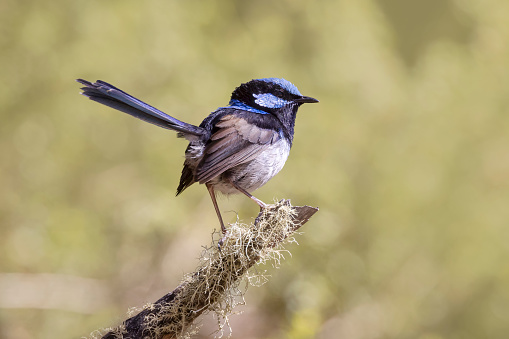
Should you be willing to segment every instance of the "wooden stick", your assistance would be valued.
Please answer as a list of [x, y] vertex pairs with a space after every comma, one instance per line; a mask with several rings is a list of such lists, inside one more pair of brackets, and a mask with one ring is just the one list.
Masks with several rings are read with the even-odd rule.
[[228, 313], [234, 305], [228, 304], [228, 293], [239, 284], [249, 268], [278, 250], [283, 242], [304, 224], [317, 212], [318, 208], [307, 206], [291, 206], [289, 200], [281, 200], [280, 202], [261, 211], [253, 224], [248, 226], [232, 225], [220, 249], [210, 248], [204, 257], [208, 257], [196, 271], [188, 276], [178, 287], [144, 309], [136, 315], [127, 319], [119, 326], [111, 330], [102, 337], [103, 339], [124, 338], [150, 338], [165, 339], [176, 338], [184, 333], [197, 317], [204, 312], [221, 307]]

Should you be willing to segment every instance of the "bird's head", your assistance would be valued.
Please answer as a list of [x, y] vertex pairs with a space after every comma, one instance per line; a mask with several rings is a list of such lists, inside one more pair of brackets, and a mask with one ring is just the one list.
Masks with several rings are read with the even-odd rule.
[[284, 112], [295, 114], [299, 106], [305, 103], [315, 103], [319, 101], [311, 97], [303, 96], [294, 84], [284, 79], [280, 78], [263, 78], [261, 79], [255, 79], [242, 84], [233, 91], [229, 105], [233, 107], [237, 107], [242, 109], [264, 114], [274, 114], [278, 115]]

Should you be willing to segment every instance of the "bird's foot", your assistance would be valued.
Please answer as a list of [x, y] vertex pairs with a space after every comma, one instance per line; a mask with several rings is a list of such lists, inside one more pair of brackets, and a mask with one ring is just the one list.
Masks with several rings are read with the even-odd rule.
[[223, 236], [218, 242], [218, 246], [217, 244], [219, 252], [221, 252], [221, 248], [228, 236], [228, 232], [229, 231], [225, 230], [223, 232]]

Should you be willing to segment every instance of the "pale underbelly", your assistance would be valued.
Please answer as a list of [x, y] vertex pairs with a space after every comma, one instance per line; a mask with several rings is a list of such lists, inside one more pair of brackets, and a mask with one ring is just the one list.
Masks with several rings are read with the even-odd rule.
[[239, 165], [230, 169], [209, 182], [214, 186], [214, 190], [222, 192], [224, 194], [235, 194], [240, 192], [227, 182], [230, 180], [243, 189], [251, 193], [265, 184], [282, 169], [288, 157], [290, 150], [290, 144], [284, 139], [280, 139], [279, 141], [270, 146], [262, 152], [254, 159], [247, 163]]

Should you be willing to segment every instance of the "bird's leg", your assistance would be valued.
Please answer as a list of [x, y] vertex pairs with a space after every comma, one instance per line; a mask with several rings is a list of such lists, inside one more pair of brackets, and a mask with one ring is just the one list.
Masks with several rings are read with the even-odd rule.
[[219, 220], [221, 226], [221, 230], [224, 236], [227, 232], [227, 231], [224, 225], [222, 217], [217, 203], [215, 195], [213, 186], [211, 184], [207, 183], [206, 186], [208, 190], [212, 200], [215, 210]]
[[257, 198], [252, 195], [248, 192], [242, 188], [240, 187], [231, 180], [229, 180], [230, 184], [233, 186], [239, 191], [254, 201], [259, 205], [261, 210], [267, 208], [267, 204], [266, 204]]

